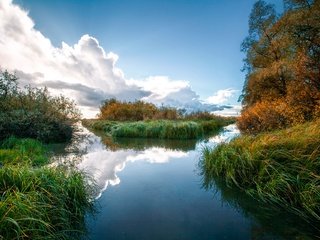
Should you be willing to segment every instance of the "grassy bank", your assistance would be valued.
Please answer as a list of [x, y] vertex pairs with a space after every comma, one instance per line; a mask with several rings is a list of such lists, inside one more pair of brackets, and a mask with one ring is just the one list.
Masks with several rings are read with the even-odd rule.
[[214, 120], [190, 121], [192, 120], [159, 120], [147, 121], [125, 122], [102, 120], [83, 120], [82, 122], [84, 126], [92, 130], [97, 131], [101, 131], [110, 136], [115, 137], [148, 138], [171, 139], [197, 139], [202, 137], [206, 134], [217, 132], [224, 126], [230, 123], [230, 120], [224, 120], [221, 118]]
[[208, 177], [225, 181], [229, 185], [237, 186], [249, 194], [260, 200], [267, 202], [271, 202], [297, 214], [311, 221], [320, 222], [320, 120], [307, 123], [283, 130], [251, 136], [242, 136], [234, 140], [227, 144], [223, 144], [214, 149], [203, 149], [203, 158], [201, 162], [203, 173]]
[[92, 201], [90, 199], [92, 187], [86, 184], [84, 173], [74, 170], [66, 169], [62, 167], [46, 167], [49, 161], [47, 148], [38, 141], [30, 139], [24, 139], [10, 138], [0, 143], [0, 239], [78, 239], [85, 231], [84, 218], [86, 213], [94, 210]]

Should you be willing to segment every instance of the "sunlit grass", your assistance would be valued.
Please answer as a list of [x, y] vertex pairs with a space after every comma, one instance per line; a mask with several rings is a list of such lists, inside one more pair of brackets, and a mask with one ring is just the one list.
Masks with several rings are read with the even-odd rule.
[[320, 120], [297, 126], [284, 130], [261, 134], [256, 136], [242, 136], [234, 140], [227, 144], [221, 144], [216, 149], [203, 148], [203, 157], [201, 162], [203, 173], [214, 178], [222, 179], [228, 184], [237, 186], [253, 196], [263, 201], [274, 203], [298, 214], [308, 219], [320, 221]]
[[224, 121], [219, 118], [219, 119], [195, 121], [188, 120], [159, 120], [147, 121], [125, 122], [121, 122], [101, 120], [83, 120], [83, 125], [93, 130], [102, 131], [107, 135], [115, 137], [147, 138], [172, 139], [197, 139], [202, 137], [207, 134], [214, 133], [218, 132], [221, 128], [229, 123], [229, 121]]
[[63, 167], [50, 168], [45, 166], [49, 161], [46, 147], [38, 141], [30, 139], [24, 139], [10, 138], [0, 143], [0, 239], [78, 239], [85, 231], [85, 227], [84, 220], [85, 214], [94, 210], [92, 199], [93, 187], [87, 183], [85, 174], [77, 170], [67, 169]]

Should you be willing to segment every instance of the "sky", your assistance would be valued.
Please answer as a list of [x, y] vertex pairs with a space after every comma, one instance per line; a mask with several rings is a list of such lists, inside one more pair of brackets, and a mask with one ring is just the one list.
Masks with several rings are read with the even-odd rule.
[[[22, 85], [30, 84], [37, 87], [47, 86], [53, 95], [63, 94], [75, 100], [81, 109], [85, 117], [93, 117], [97, 112], [99, 106], [104, 99], [112, 97], [129, 101], [140, 99], [160, 105], [166, 105], [194, 110], [206, 110], [234, 114], [239, 112], [240, 108], [238, 100], [245, 78], [245, 73], [241, 72], [244, 55], [240, 50], [240, 45], [248, 32], [248, 19], [254, 0], [126, 0], [0, 0], [0, 68], [16, 72]], [[282, 5], [282, 0], [269, 0], [280, 10]]]

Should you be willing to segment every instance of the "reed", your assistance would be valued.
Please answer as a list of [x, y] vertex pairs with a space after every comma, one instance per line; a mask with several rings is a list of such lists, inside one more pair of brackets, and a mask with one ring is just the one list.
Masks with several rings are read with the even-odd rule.
[[55, 168], [46, 166], [49, 161], [46, 147], [38, 141], [31, 139], [24, 139], [10, 138], [0, 143], [0, 239], [79, 239], [85, 232], [85, 214], [94, 212], [94, 206], [91, 197], [94, 190], [93, 186], [88, 184], [87, 177], [83, 172], [73, 169], [67, 169], [61, 166]]
[[320, 221], [320, 120], [311, 122], [286, 129], [252, 136], [246, 135], [239, 137], [229, 143], [225, 143], [220, 145], [214, 149], [207, 148], [203, 149], [202, 155], [201, 168], [204, 174], [212, 178], [222, 179], [230, 186], [237, 186], [249, 194], [265, 202], [271, 202], [283, 207], [303, 217], [312, 221]]
[[230, 123], [229, 121], [223, 121], [219, 119], [215, 119], [211, 120], [161, 120], [140, 121], [130, 122], [121, 122], [102, 120], [83, 120], [82, 122], [84, 126], [90, 129], [97, 131], [101, 131], [108, 136], [117, 137], [142, 138], [174, 139], [197, 139], [202, 137], [205, 135], [215, 133], [222, 129], [222, 127]]

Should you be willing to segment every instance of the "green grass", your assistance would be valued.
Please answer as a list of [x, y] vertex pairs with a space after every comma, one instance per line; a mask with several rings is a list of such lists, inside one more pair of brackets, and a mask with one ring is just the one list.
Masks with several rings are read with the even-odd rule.
[[201, 164], [204, 175], [214, 179], [221, 179], [230, 186], [237, 186], [249, 194], [264, 202], [273, 203], [297, 214], [311, 221], [320, 222], [320, 120], [282, 130], [262, 134], [255, 136], [242, 136], [234, 140], [229, 143], [223, 144], [214, 149], [204, 148]]
[[84, 217], [86, 213], [94, 211], [93, 203], [91, 198], [93, 187], [87, 184], [86, 175], [82, 172], [61, 167], [45, 167], [49, 161], [46, 147], [36, 140], [26, 139], [9, 138], [0, 144], [0, 160], [1, 164], [0, 171], [0, 239], [78, 239], [85, 231]]
[[13, 137], [10, 137], [0, 143], [0, 163], [3, 165], [11, 164], [9, 165], [28, 164], [34, 166], [41, 166], [48, 163], [47, 147], [40, 142], [36, 140], [32, 139], [21, 139]]
[[207, 134], [214, 133], [218, 132], [221, 128], [229, 123], [229, 121], [225, 121], [218, 119], [220, 120], [204, 120], [200, 121], [192, 120], [159, 120], [147, 121], [125, 122], [120, 122], [101, 120], [83, 120], [82, 122], [84, 126], [96, 131], [101, 131], [110, 136], [115, 137], [143, 138], [173, 139], [197, 139], [202, 137]]

